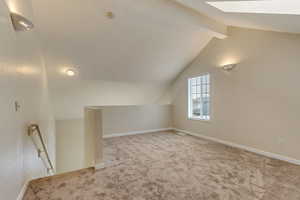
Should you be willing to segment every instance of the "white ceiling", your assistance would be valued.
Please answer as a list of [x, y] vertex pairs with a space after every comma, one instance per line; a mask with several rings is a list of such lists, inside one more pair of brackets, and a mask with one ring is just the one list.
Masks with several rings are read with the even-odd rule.
[[[197, 55], [200, 51], [210, 40], [214, 36], [225, 33], [226, 27], [180, 5], [174, 1], [163, 0], [64, 0], [32, 0], [36, 26], [39, 31], [46, 57], [47, 68], [50, 81], [55, 82], [63, 81], [67, 78], [61, 72], [69, 67], [76, 67], [79, 73], [74, 79], [87, 80], [133, 81], [139, 81], [159, 83], [172, 81]], [[105, 14], [111, 10], [114, 14], [114, 19], [109, 19]]]
[[[206, 1], [248, 1], [246, 0], [175, 0], [180, 3], [194, 9], [227, 25], [249, 28], [251, 28], [283, 32], [300, 33], [300, 15], [293, 15], [275, 14], [271, 14], [239, 13], [226, 13], [214, 7], [207, 4]], [[284, 5], [286, 1], [282, 0], [281, 3]]]
[[[98, 80], [121, 81], [138, 81], [158, 83], [169, 83], [192, 61], [206, 44], [215, 36], [221, 38], [226, 34], [226, 28], [224, 24], [243, 27], [296, 33], [300, 33], [300, 16], [293, 15], [250, 14], [226, 13], [209, 5], [203, 0], [84, 0], [31, 0], [34, 12], [34, 22], [41, 38], [49, 77], [51, 84], [72, 80]], [[69, 80], [63, 73], [67, 68], [75, 67], [78, 72], [77, 76]], [[105, 15], [110, 11], [114, 13], [114, 18], [110, 19]]]

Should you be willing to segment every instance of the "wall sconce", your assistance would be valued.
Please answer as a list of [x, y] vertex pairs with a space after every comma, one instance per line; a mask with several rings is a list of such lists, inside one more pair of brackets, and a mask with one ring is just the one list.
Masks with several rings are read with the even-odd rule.
[[18, 14], [14, 13], [10, 13], [11, 18], [13, 26], [16, 31], [28, 31], [34, 28], [34, 27], [33, 23], [24, 17]]
[[227, 64], [229, 65], [224, 65], [221, 67], [224, 71], [229, 72], [236, 68], [237, 65], [235, 64]]
[[65, 72], [67, 76], [75, 76], [76, 75], [76, 71], [73, 69], [67, 69]]

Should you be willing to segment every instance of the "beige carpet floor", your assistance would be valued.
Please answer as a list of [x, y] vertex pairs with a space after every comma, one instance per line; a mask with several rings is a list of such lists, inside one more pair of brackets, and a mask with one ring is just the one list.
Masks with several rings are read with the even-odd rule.
[[156, 133], [105, 139], [105, 159], [114, 162], [112, 166], [99, 170], [87, 169], [66, 175], [38, 180], [31, 183], [25, 196], [24, 200], [300, 200], [300, 166], [290, 164], [219, 144], [190, 136], [181, 136], [168, 132]]

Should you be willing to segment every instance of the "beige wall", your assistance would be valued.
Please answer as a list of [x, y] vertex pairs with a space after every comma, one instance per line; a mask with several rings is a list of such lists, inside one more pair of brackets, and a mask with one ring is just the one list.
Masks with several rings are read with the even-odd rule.
[[[298, 142], [300, 138], [299, 132], [300, 128], [299, 118], [300, 112], [300, 96], [299, 89], [300, 59], [299, 55], [300, 49], [300, 35], [289, 34], [251, 30], [236, 28], [230, 28], [228, 38], [223, 40], [216, 39], [212, 40], [193, 63], [178, 78], [174, 84], [172, 89], [174, 126], [178, 128], [259, 149], [295, 158], [300, 160], [300, 150]], [[188, 77], [192, 77], [207, 72], [211, 73], [212, 85], [212, 120], [209, 122], [195, 121], [187, 119], [187, 82]], [[236, 70], [228, 74], [217, 68], [218, 66], [229, 63], [238, 63]]]
[[84, 143], [85, 139], [84, 132], [84, 121], [81, 119], [72, 119], [68, 120], [56, 120], [56, 153], [57, 173], [61, 173], [74, 170], [80, 169], [85, 167], [84, 148]]
[[115, 134], [125, 133], [139, 131], [168, 128], [171, 127], [171, 105], [137, 105], [135, 106], [112, 106], [98, 107], [102, 110], [103, 130], [103, 135], [105, 136]]
[[60, 173], [79, 169], [91, 166], [102, 162], [102, 146], [102, 136], [107, 136], [115, 134], [144, 131], [168, 128], [171, 128], [171, 105], [138, 105], [134, 106], [116, 106], [86, 107], [84, 113], [85, 119], [76, 119], [56, 120], [56, 136], [57, 168], [57, 172]]
[[101, 121], [102, 114], [101, 110], [96, 109], [92, 109], [86, 108], [84, 111], [84, 119], [79, 119], [57, 120], [56, 123], [56, 143], [57, 173], [62, 173], [76, 170], [93, 166], [97, 163], [98, 158], [101, 162], [102, 158], [102, 119]]
[[161, 98], [165, 91], [168, 89], [169, 85], [159, 84], [154, 84], [134, 82], [105, 81], [90, 80], [82, 81], [69, 80], [66, 78], [65, 82], [59, 85], [61, 86], [52, 88], [51, 93], [51, 99], [52, 97], [55, 113], [55, 118], [61, 120], [66, 119], [83, 118], [84, 108], [90, 106], [107, 106], [130, 105], [135, 105], [154, 104], [158, 102], [162, 102]]
[[[37, 35], [35, 30], [28, 32], [15, 32], [12, 26], [7, 5], [4, 4], [4, 1], [0, 1], [0, 65], [0, 89], [1, 93], [0, 98], [0, 157], [0, 199], [11, 200], [15, 200], [25, 182], [30, 179], [46, 175], [46, 170], [40, 159], [38, 159], [36, 150], [30, 139], [27, 135], [27, 124], [31, 122], [35, 122], [39, 124], [44, 138], [45, 138], [52, 161], [55, 163], [55, 147], [54, 123], [49, 104], [48, 97], [47, 79], [45, 73], [44, 61], [40, 49], [40, 44], [36, 39]], [[34, 21], [31, 8], [30, 1], [25, 1], [17, 0], [11, 1], [7, 0], [10, 6], [15, 5], [14, 9], [20, 13]], [[21, 107], [19, 111], [15, 113], [14, 101], [18, 101]]]
[[86, 166], [95, 166], [96, 163], [100, 163], [102, 161], [103, 155], [103, 145], [102, 140], [103, 128], [102, 111], [98, 109], [89, 108], [85, 108], [85, 115], [84, 119], [85, 127], [85, 133], [84, 131], [85, 141], [84, 145], [85, 151], [85, 162]]

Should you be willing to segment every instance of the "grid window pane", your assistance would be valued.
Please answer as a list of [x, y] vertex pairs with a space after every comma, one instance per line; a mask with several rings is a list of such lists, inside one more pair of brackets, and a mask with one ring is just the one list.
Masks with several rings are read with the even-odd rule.
[[197, 86], [197, 93], [201, 93], [201, 86], [199, 86], [201, 85]]
[[197, 94], [192, 94], [192, 99], [193, 101], [197, 99]]
[[192, 94], [196, 94], [197, 92], [196, 88], [197, 90], [196, 86], [193, 86], [192, 89]]
[[198, 80], [196, 78], [192, 78], [191, 81], [191, 85], [196, 85], [197, 84], [196, 80]]
[[189, 92], [190, 90], [189, 97], [189, 117], [191, 118], [195, 118], [203, 120], [209, 120], [210, 118], [210, 78], [209, 74], [207, 74], [189, 79]]

